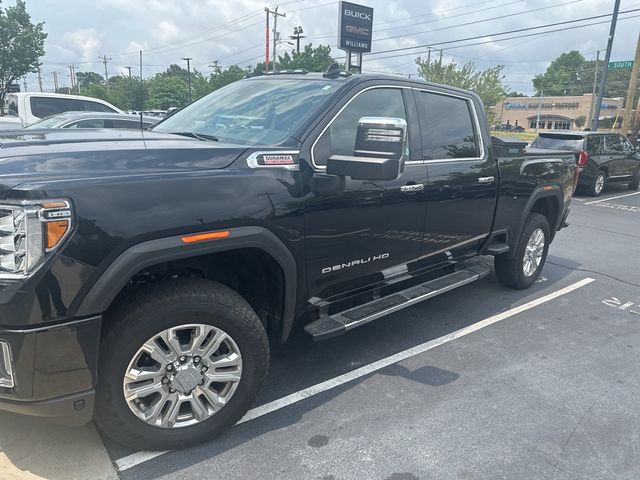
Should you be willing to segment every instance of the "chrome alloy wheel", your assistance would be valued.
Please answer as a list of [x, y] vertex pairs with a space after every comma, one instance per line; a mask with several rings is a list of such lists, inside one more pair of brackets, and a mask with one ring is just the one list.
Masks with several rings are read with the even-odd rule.
[[187, 324], [164, 330], [151, 338], [136, 352], [127, 368], [123, 384], [123, 392], [127, 405], [136, 416], [149, 425], [165, 428], [178, 428], [198, 424], [210, 418], [225, 406], [237, 390], [242, 375], [242, 358], [237, 344], [227, 333], [211, 325], [199, 324]]
[[526, 277], [532, 276], [538, 268], [542, 260], [545, 247], [545, 236], [544, 232], [541, 228], [537, 228], [532, 232], [525, 249], [523, 263], [523, 272]]
[[596, 178], [595, 183], [594, 190], [598, 195], [602, 192], [604, 188], [605, 180], [604, 174], [600, 173]]

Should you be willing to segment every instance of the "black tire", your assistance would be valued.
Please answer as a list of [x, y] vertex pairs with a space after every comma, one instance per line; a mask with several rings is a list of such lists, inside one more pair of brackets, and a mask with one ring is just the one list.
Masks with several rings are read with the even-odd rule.
[[[270, 355], [268, 337], [260, 320], [248, 303], [236, 292], [225, 286], [211, 281], [195, 279], [177, 279], [171, 281], [150, 285], [143, 288], [114, 307], [105, 318], [105, 331], [101, 344], [95, 418], [96, 423], [102, 431], [123, 445], [139, 450], [168, 450], [193, 444], [213, 438], [235, 424], [248, 410], [255, 400], [267, 375]], [[234, 339], [242, 356], [242, 375], [235, 392], [227, 404], [211, 417], [197, 424], [180, 428], [161, 428], [146, 423], [135, 415], [126, 403], [123, 392], [124, 374], [130, 361], [141, 346], [154, 335], [168, 328], [191, 323], [208, 324], [221, 329]]]
[[[606, 181], [606, 175], [603, 170], [599, 170], [594, 178], [592, 182], [587, 188], [587, 193], [591, 196], [596, 197], [600, 196], [604, 188], [604, 184]], [[602, 186], [600, 186], [600, 179], [602, 179]]]
[[[507, 286], [516, 289], [524, 289], [529, 287], [535, 282], [544, 266], [549, 248], [550, 230], [548, 222], [545, 216], [537, 213], [531, 213], [528, 217], [516, 245], [514, 254], [512, 258], [506, 258], [503, 256], [496, 256], [494, 260], [494, 266], [496, 275], [499, 281]], [[525, 251], [528, 242], [534, 231], [539, 228], [543, 230], [544, 236], [544, 248], [541, 261], [537, 268], [532, 275], [526, 276], [523, 272]]]
[[640, 167], [639, 167], [631, 181], [629, 182], [628, 187], [629, 190], [638, 190], [640, 185]]

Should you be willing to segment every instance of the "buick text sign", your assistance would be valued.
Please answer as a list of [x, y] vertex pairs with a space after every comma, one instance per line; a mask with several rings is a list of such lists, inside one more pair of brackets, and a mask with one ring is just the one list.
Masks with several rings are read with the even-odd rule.
[[340, 49], [357, 53], [371, 52], [373, 16], [373, 8], [355, 4], [349, 2], [341, 1], [340, 4], [339, 27], [339, 33], [338, 44]]

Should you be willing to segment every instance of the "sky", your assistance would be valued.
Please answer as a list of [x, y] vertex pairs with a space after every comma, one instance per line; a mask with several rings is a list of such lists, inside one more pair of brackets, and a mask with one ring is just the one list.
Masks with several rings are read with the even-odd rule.
[[[53, 90], [53, 72], [57, 71], [60, 86], [69, 86], [69, 65], [74, 65], [77, 71], [94, 71], [104, 75], [104, 65], [98, 58], [107, 55], [109, 76], [123, 74], [126, 66], [133, 66], [136, 73], [139, 68], [139, 50], [143, 50], [143, 77], [148, 77], [167, 68], [172, 63], [187, 66], [182, 57], [192, 57], [191, 66], [206, 74], [211, 72], [214, 59], [223, 67], [235, 64], [246, 67], [264, 60], [265, 40], [265, 7], [277, 7], [287, 16], [278, 18], [278, 31], [285, 42], [296, 26], [302, 26], [306, 37], [301, 43], [331, 45], [334, 58], [344, 57], [344, 52], [337, 50], [338, 2], [330, 0], [286, 0], [276, 3], [252, 0], [25, 0], [33, 22], [44, 22], [48, 35], [42, 69], [44, 90]], [[519, 33], [497, 35], [501, 32], [612, 13], [614, 0], [354, 0], [374, 8], [372, 54], [364, 57], [364, 71], [416, 75], [415, 58], [427, 56], [428, 45], [444, 42], [452, 42], [433, 47], [432, 55], [439, 55], [439, 48], [443, 48], [443, 60], [461, 64], [472, 60], [479, 70], [504, 64], [505, 82], [511, 90], [529, 94], [534, 93], [530, 78], [544, 71], [552, 60], [563, 52], [578, 50], [588, 59], [594, 59], [599, 48], [603, 59], [608, 37], [610, 17]], [[638, 11], [620, 15], [613, 45], [611, 60], [630, 60], [634, 57], [636, 41], [640, 32], [640, 0], [621, 0], [620, 11], [638, 9]], [[597, 25], [527, 37], [522, 35], [602, 21]], [[28, 90], [37, 90], [37, 76], [29, 75], [27, 79]], [[291, 50], [292, 46], [283, 42], [278, 47], [278, 52]], [[452, 41], [479, 36], [483, 38], [461, 42]], [[15, 0], [3, 0], [4, 7], [14, 4]], [[405, 48], [391, 53], [374, 53]]]

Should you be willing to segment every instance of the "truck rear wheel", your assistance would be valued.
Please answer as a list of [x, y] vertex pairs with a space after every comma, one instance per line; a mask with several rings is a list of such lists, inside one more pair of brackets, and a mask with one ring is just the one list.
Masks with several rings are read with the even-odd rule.
[[519, 239], [515, 247], [515, 253], [512, 258], [506, 258], [502, 256], [496, 256], [494, 262], [495, 272], [499, 281], [508, 286], [517, 289], [527, 288], [533, 284], [540, 274], [546, 260], [549, 246], [550, 230], [546, 217], [537, 213], [531, 213], [527, 218]]
[[194, 444], [213, 438], [237, 422], [248, 410], [257, 396], [267, 374], [269, 359], [269, 344], [263, 324], [250, 306], [239, 294], [225, 286], [211, 281], [192, 279], [179, 279], [148, 286], [116, 306], [107, 317], [106, 332], [102, 340], [95, 419], [99, 427], [108, 435], [123, 444], [136, 449], [167, 450]]

